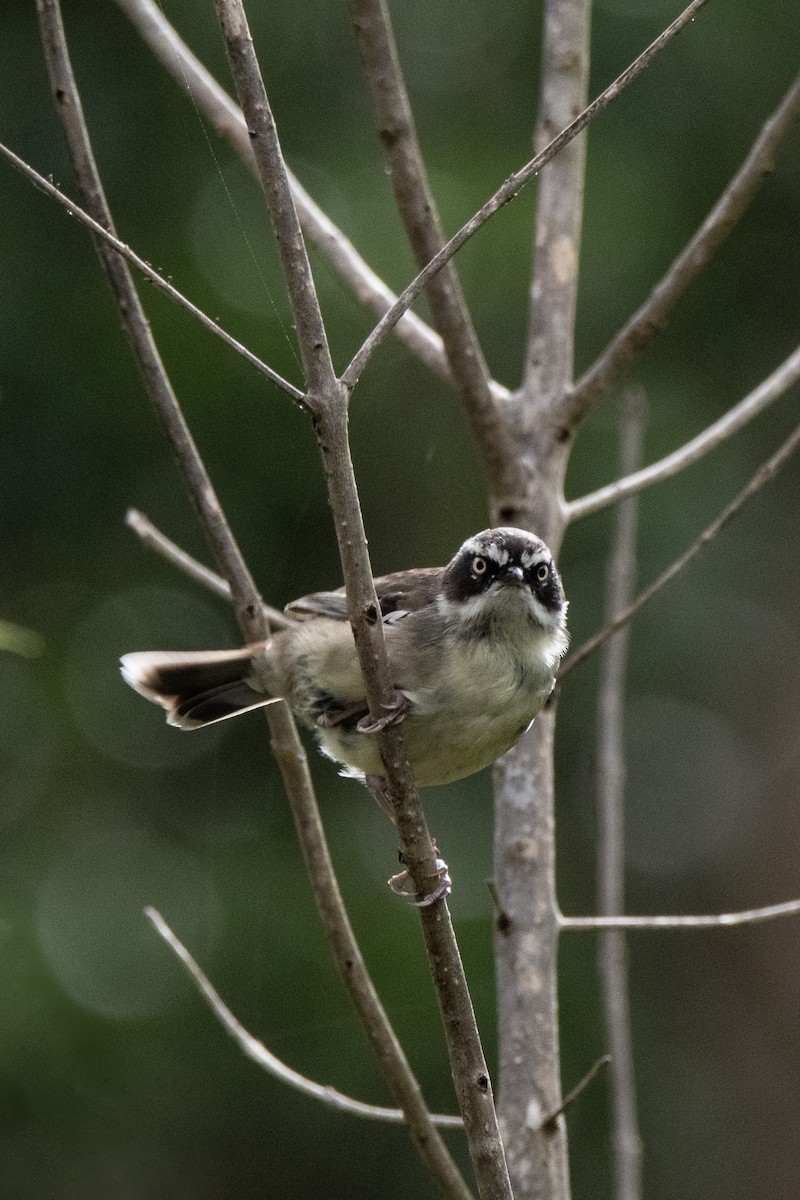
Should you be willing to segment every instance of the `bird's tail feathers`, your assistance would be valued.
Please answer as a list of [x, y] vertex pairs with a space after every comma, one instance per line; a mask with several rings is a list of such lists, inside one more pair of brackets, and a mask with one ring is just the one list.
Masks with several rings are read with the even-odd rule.
[[168, 723], [184, 730], [199, 728], [275, 702], [279, 697], [266, 694], [259, 684], [258, 660], [263, 658], [266, 643], [233, 650], [188, 652], [146, 651], [127, 654], [120, 661], [121, 674], [128, 684], [147, 699], [159, 704], [166, 710]]

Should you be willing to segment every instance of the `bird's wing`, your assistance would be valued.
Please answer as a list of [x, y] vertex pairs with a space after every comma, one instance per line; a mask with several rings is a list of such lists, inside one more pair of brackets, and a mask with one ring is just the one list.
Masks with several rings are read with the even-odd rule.
[[[395, 573], [375, 579], [375, 586], [383, 621], [390, 623], [433, 603], [439, 590], [443, 568], [420, 568]], [[286, 606], [286, 613], [300, 620], [305, 620], [320, 617], [343, 621], [348, 619], [346, 596], [344, 587], [335, 591], [313, 593], [298, 599]]]

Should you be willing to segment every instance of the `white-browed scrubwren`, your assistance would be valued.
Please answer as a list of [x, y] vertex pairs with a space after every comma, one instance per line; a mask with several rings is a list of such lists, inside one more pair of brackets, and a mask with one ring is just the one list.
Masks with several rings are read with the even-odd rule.
[[[537, 537], [516, 528], [494, 528], [467, 539], [447, 566], [398, 572], [375, 580], [393, 683], [403, 700], [403, 708], [383, 721], [403, 719], [404, 739], [418, 786], [446, 784], [472, 774], [493, 762], [516, 742], [542, 708], [554, 686], [558, 664], [567, 647], [566, 600], [549, 548]], [[188, 652], [137, 652], [122, 657], [122, 676], [136, 691], [166, 708], [170, 725], [193, 730], [284, 698], [300, 722], [313, 731], [324, 754], [341, 764], [345, 773], [377, 783], [383, 772], [374, 724], [370, 724], [363, 680], [348, 619], [344, 590], [311, 594], [288, 605], [286, 611], [297, 623], [261, 643], [236, 650]]]

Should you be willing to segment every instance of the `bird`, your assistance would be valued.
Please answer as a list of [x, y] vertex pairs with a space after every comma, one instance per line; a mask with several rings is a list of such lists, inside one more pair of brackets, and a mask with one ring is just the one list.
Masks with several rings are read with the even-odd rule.
[[400, 699], [397, 709], [372, 723], [349, 619], [345, 589], [312, 593], [288, 604], [285, 611], [293, 623], [262, 642], [230, 650], [182, 652], [146, 651], [125, 654], [119, 662], [124, 680], [141, 695], [165, 708], [169, 724], [183, 730], [198, 729], [285, 698], [299, 722], [314, 734], [323, 754], [339, 763], [342, 774], [362, 780], [377, 794], [384, 772], [376, 735], [385, 724], [402, 720], [405, 743], [416, 785], [422, 787], [450, 784], [489, 766], [516, 743], [544, 706], [554, 687], [558, 665], [568, 646], [567, 600], [549, 548], [539, 537], [518, 528], [499, 527], [481, 531], [466, 539], [446, 566], [400, 571], [375, 579], [391, 676]]

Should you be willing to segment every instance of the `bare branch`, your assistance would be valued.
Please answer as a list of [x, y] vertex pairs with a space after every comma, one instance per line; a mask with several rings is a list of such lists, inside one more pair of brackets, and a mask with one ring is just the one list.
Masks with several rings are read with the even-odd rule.
[[736, 433], [783, 395], [800, 377], [800, 346], [773, 373], [722, 417], [681, 447], [653, 464], [601, 488], [577, 500], [569, 502], [566, 507], [568, 521], [573, 522], [669, 478], [696, 462]]
[[[179, 570], [221, 598], [231, 601], [231, 590], [226, 580], [191, 556], [163, 533], [142, 513], [135, 509], [129, 509], [124, 521], [136, 534], [143, 543], [160, 555]], [[276, 628], [288, 628], [296, 623], [278, 610], [265, 603], [263, 607], [264, 614], [270, 625]]]
[[[311, 881], [317, 905], [326, 920], [339, 924], [342, 940], [334, 945], [336, 961], [359, 1011], [370, 1011], [370, 1023], [364, 1022], [396, 1098], [407, 1114], [413, 1142], [445, 1191], [454, 1200], [469, 1200], [470, 1194], [430, 1118], [415, 1079], [389, 1027], [389, 1037], [383, 1037], [388, 1021], [380, 1005], [371, 1005], [371, 981], [363, 989], [350, 983], [364, 965], [341, 903], [319, 820], [306, 757], [287, 705], [280, 703], [269, 706], [266, 714], [277, 759], [299, 830], [313, 832], [313, 837], [301, 841], [304, 857], [316, 865]], [[236, 615], [245, 640], [259, 641], [268, 633], [263, 604], [223, 514], [161, 362], [124, 261], [101, 240], [98, 248], [148, 391], [165, 428], [183, 476], [184, 483], [231, 588]], [[58, 0], [36, 0], [53, 91], [87, 208], [111, 228], [111, 220], [95, 165], [68, 56]], [[316, 812], [316, 825], [302, 814]]]
[[744, 487], [688, 548], [675, 560], [622, 611], [615, 620], [606, 625], [565, 660], [558, 677], [560, 683], [572, 669], [582, 662], [632, 619], [636, 614], [704, 549], [711, 543], [740, 510], [746, 502], [760, 491], [779, 471], [800, 444], [800, 426], [798, 426], [771, 457], [761, 465]]
[[419, 1154], [446, 1195], [454, 1200], [472, 1200], [470, 1191], [432, 1122], [420, 1088], [396, 1036], [369, 975], [342, 900], [326, 841], [304, 751], [287, 706], [283, 703], [269, 707], [278, 715], [278, 722], [271, 721], [272, 748], [282, 773], [315, 901], [333, 952], [334, 959], [385, 1075], [392, 1096], [404, 1111], [412, 1140]]
[[352, 388], [371, 357], [429, 281], [454, 255], [485, 222], [507, 203], [514, 199], [521, 188], [567, 145], [639, 75], [678, 32], [693, 19], [707, 0], [694, 0], [670, 26], [542, 151], [505, 181], [497, 191], [482, 207], [451, 239], [422, 272], [415, 277], [380, 321], [350, 363], [341, 378], [346, 387]]
[[611, 1055], [603, 1055], [596, 1060], [585, 1074], [579, 1081], [564, 1097], [558, 1108], [546, 1116], [540, 1123], [540, 1128], [554, 1127], [558, 1117], [568, 1109], [593, 1081], [603, 1067], [607, 1066], [611, 1061]]
[[[236, 1041], [243, 1053], [279, 1081], [327, 1106], [354, 1116], [390, 1123], [406, 1123], [406, 1117], [402, 1110], [367, 1104], [347, 1096], [331, 1086], [322, 1085], [293, 1070], [271, 1053], [268, 1048], [245, 1029], [224, 1002], [206, 975], [157, 910], [148, 906], [144, 911], [151, 924], [181, 962], [199, 991], [227, 1033]], [[460, 1117], [442, 1114], [431, 1114], [431, 1120], [436, 1126], [444, 1128], [464, 1128]]]
[[[372, 575], [348, 440], [347, 391], [334, 377], [302, 238], [288, 186], [286, 169], [240, 0], [215, 0], [236, 87], [250, 130], [263, 187], [280, 247], [304, 364], [310, 386], [307, 400], [313, 412], [344, 574], [349, 614], [371, 716], [374, 722], [395, 702], [395, 688], [391, 677]], [[441, 900], [420, 909], [422, 928], [444, 1024], [455, 1087], [482, 1200], [512, 1200], [488, 1073], [447, 905]], [[438, 878], [437, 857], [419, 801], [400, 726], [392, 725], [377, 736], [385, 773], [386, 788], [398, 829], [404, 858], [418, 894], [424, 895]]]
[[776, 151], [800, 113], [800, 76], [798, 76], [771, 117], [766, 121], [743, 163], [709, 214], [644, 302], [612, 340], [609, 345], [576, 383], [567, 399], [568, 410], [567, 423], [571, 428], [579, 423], [592, 403], [607, 392], [655, 334], [663, 327], [677, 302], [727, 239], [773, 168]]
[[205, 327], [303, 407], [303, 393], [260, 359], [191, 301], [100, 222], [91, 216], [4, 144], [0, 142], [0, 153], [21, 173], [41, 191], [58, 202], [63, 208], [91, 231], [95, 239], [99, 239], [139, 270], [150, 283], [187, 311]]
[[[443, 898], [418, 910], [444, 1027], [455, 1087], [482, 1200], [512, 1200], [503, 1148], [498, 1129], [491, 1086], [464, 971], [446, 902]], [[345, 577], [349, 612], [373, 720], [387, 710], [396, 695], [387, 660], [372, 578], [347, 437], [346, 409], [336, 403], [319, 406], [316, 423]], [[385, 771], [386, 787], [401, 843], [403, 857], [419, 896], [427, 895], [438, 880], [437, 858], [405, 750], [401, 724], [386, 728], [379, 736], [379, 747]]]
[[[94, 243], [115, 297], [123, 325], [149, 395], [171, 445], [187, 491], [194, 505], [218, 562], [230, 583], [236, 616], [248, 640], [261, 640], [266, 632], [261, 599], [229, 527], [162, 362], [126, 262], [106, 240], [97, 236]], [[69, 57], [58, 0], [36, 0], [46, 62], [56, 108], [63, 127], [85, 209], [98, 224], [114, 234], [113, 222], [96, 165]]]
[[[198, 109], [211, 123], [219, 135], [226, 139], [254, 173], [257, 167], [241, 110], [190, 50], [153, 0], [115, 0], [163, 65], [189, 93]], [[369, 266], [342, 232], [323, 212], [292, 173], [287, 173], [302, 227], [307, 238], [315, 244], [359, 302], [381, 317], [398, 298]], [[396, 334], [419, 359], [441, 378], [452, 381], [441, 338], [413, 312], [406, 312], [396, 327]], [[506, 399], [510, 393], [501, 385], [492, 381], [492, 391], [497, 399]]]
[[[512, 748], [495, 770], [495, 875], [502, 907], [511, 919], [495, 940], [498, 1006], [501, 1119], [515, 1193], [523, 1200], [569, 1195], [569, 1169], [565, 1121], [559, 1115], [562, 1110], [558, 1006], [556, 870], [554, 821], [555, 781], [552, 766], [553, 715], [541, 715], [526, 738]], [[518, 490], [526, 500], [514, 517], [542, 535], [556, 554], [564, 531], [561, 507], [568, 443], [551, 440], [551, 430], [561, 423], [556, 409], [573, 378], [573, 339], [582, 213], [586, 135], [574, 139], [543, 167], [538, 187], [528, 337], [523, 383], [516, 396], [513, 432], [521, 445], [514, 457], [526, 485]], [[587, 105], [591, 0], [545, 0], [540, 95], [533, 149], [552, 146], [559, 132]]]
[[706, 915], [607, 916], [572, 917], [561, 915], [559, 925], [563, 931], [580, 931], [616, 929], [625, 930], [666, 930], [722, 928], [729, 928], [765, 922], [787, 916], [800, 915], [800, 898], [768, 906], [735, 912]]
[[[573, 382], [574, 332], [586, 154], [586, 135], [575, 138], [542, 172], [536, 215], [535, 248], [531, 285], [528, 337], [522, 394], [527, 403], [535, 403], [539, 412], [563, 403], [563, 396]], [[546, 147], [575, 114], [585, 108], [588, 94], [591, 3], [586, 0], [546, 0], [542, 58], [542, 89], [535, 136], [535, 148]]]
[[307, 391], [314, 395], [330, 388], [334, 375], [326, 334], [304, 241], [286, 173], [276, 127], [264, 86], [246, 18], [240, 0], [215, 0], [215, 9], [223, 34], [228, 58], [255, 157], [257, 172], [274, 230], [297, 334]]
[[[342, 564], [351, 623], [373, 722], [396, 702], [396, 692], [390, 677], [381, 621], [374, 618], [379, 613], [348, 439], [347, 394], [334, 375], [321, 314], [289, 185], [287, 171], [241, 0], [214, 0], [233, 76], [248, 126], [260, 179], [280, 250], [304, 364], [310, 384], [307, 400], [315, 418], [315, 429], [323, 462]], [[436, 875], [435, 852], [425, 825], [403, 743], [402, 731], [396, 726], [382, 734], [381, 749], [401, 839], [409, 835], [408, 866], [414, 880], [423, 869], [429, 879]], [[405, 831], [407, 808], [414, 809]], [[416, 839], [411, 832], [413, 826], [422, 833]]]
[[[446, 241], [423, 157], [398, 55], [386, 0], [349, 0], [358, 47], [370, 93], [375, 122], [381, 140], [398, 207], [418, 268], [423, 269], [443, 247]], [[500, 417], [491, 388], [491, 379], [465, 299], [454, 263], [450, 261], [427, 283], [426, 294], [435, 325], [442, 338], [452, 375], [489, 474], [491, 491], [496, 494], [517, 488], [504, 482], [513, 459], [508, 446], [509, 431]]]
[[[625, 909], [624, 871], [624, 712], [629, 628], [625, 627], [605, 644], [598, 692], [596, 785], [598, 912], [607, 916]], [[638, 1127], [629, 994], [628, 959], [624, 930], [604, 930], [598, 942], [598, 962], [610, 1057], [612, 1161], [615, 1200], [639, 1200], [641, 1193], [641, 1141]], [[629, 603], [635, 578], [638, 500], [635, 496], [617, 506], [606, 582], [606, 619], [612, 622]], [[632, 473], [641, 462], [646, 400], [641, 392], [625, 393], [620, 415], [620, 473]]]

